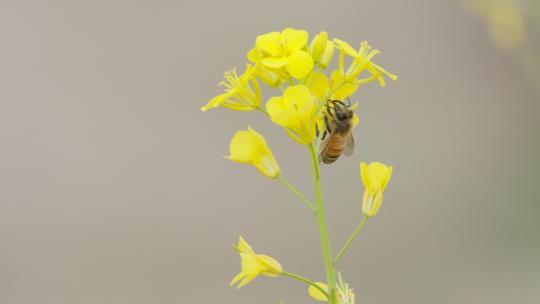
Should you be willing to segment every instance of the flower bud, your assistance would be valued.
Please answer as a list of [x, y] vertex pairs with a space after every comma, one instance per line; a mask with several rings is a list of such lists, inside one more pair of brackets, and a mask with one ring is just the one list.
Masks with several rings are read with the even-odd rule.
[[360, 170], [361, 178], [365, 188], [362, 205], [362, 212], [369, 217], [375, 216], [380, 208], [383, 200], [383, 193], [386, 186], [391, 177], [393, 168], [384, 164], [377, 162], [371, 162], [369, 165], [363, 162], [360, 165]]

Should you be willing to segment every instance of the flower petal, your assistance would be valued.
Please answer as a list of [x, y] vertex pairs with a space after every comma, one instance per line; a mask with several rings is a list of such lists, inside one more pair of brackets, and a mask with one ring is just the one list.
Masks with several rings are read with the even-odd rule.
[[[326, 295], [317, 288], [311, 285], [308, 288], [308, 294], [313, 298], [318, 301], [326, 302], [328, 299]], [[326, 291], [328, 290], [328, 285], [322, 282], [315, 282], [316, 285], [322, 289]]]
[[270, 116], [275, 113], [281, 112], [285, 110], [286, 110], [287, 106], [285, 99], [281, 96], [274, 96], [269, 99], [266, 104], [266, 109]]
[[254, 63], [258, 61], [260, 57], [259, 52], [257, 49], [258, 48], [252, 48], [246, 55], [247, 59]]
[[289, 52], [293, 52], [302, 49], [307, 43], [309, 36], [309, 34], [304, 30], [298, 30], [290, 28], [287, 28], [282, 31], [282, 37], [285, 43], [286, 43], [287, 49]]
[[277, 261], [271, 257], [266, 255], [257, 255], [257, 259], [268, 268], [265, 270], [263, 274], [270, 277], [275, 277], [282, 273], [283, 271], [281, 264]]
[[388, 171], [384, 180], [383, 181], [381, 189], [384, 191], [391, 177], [393, 172], [393, 168], [392, 166], [388, 166]]
[[310, 89], [313, 94], [318, 98], [320, 102], [324, 102], [323, 98], [324, 99], [328, 91], [329, 87], [329, 81], [327, 77], [324, 73], [320, 72], [316, 72], [312, 74], [311, 79]]
[[387, 166], [384, 164], [377, 162], [373, 162], [363, 168], [365, 172], [365, 177], [367, 182], [366, 187], [373, 187], [383, 189], [386, 185], [390, 177], [392, 171], [392, 167]]
[[252, 274], [244, 277], [243, 279], [237, 287], [237, 289], [239, 289], [257, 277], [257, 274]]
[[222, 94], [216, 96], [209, 101], [206, 106], [201, 107], [201, 111], [206, 111], [210, 109], [218, 107], [222, 105], [237, 92], [237, 88], [229, 91]]
[[241, 235], [239, 238], [237, 249], [240, 252], [255, 254], [252, 249], [251, 247], [245, 240]]
[[270, 68], [274, 69], [278, 69], [285, 66], [288, 62], [288, 58], [286, 57], [268, 57], [263, 59], [262, 60], [262, 64], [267, 67]]
[[255, 254], [247, 242], [241, 237], [239, 237], [239, 241], [236, 248], [239, 253], [241, 260], [241, 272], [233, 278], [230, 285], [233, 285], [240, 281], [240, 283], [237, 288], [240, 288], [261, 274], [270, 277], [275, 277], [282, 273], [282, 268], [279, 262], [268, 256]]
[[310, 47], [310, 51], [314, 61], [319, 62], [323, 56], [324, 53], [326, 49], [328, 41], [328, 36], [327, 32], [323, 31], [322, 31], [314, 37], [311, 43]]
[[346, 42], [342, 40], [338, 39], [333, 39], [334, 43], [336, 44], [339, 49], [349, 56], [354, 57], [355, 57], [358, 55], [357, 51], [353, 48]]
[[331, 91], [333, 91], [331, 98], [338, 100], [343, 100], [352, 95], [358, 90], [359, 84], [347, 82], [343, 75], [338, 71], [334, 71], [331, 76]]
[[334, 51], [335, 48], [333, 43], [329, 42], [327, 42], [327, 46], [323, 55], [321, 59], [320, 60], [319, 65], [324, 69], [327, 67], [333, 57]]
[[282, 82], [283, 78], [286, 74], [285, 71], [281, 72], [281, 70], [273, 70], [266, 67], [261, 63], [256, 65], [255, 73], [264, 83], [272, 87], [276, 87]]
[[355, 114], [353, 115], [352, 124], [353, 128], [357, 126], [355, 125], [358, 125], [359, 121], [359, 117]]
[[235, 276], [230, 283], [230, 287], [231, 286], [235, 284], [242, 279], [245, 275], [245, 273], [241, 272]]
[[[229, 146], [230, 154], [227, 158], [233, 161], [249, 164], [253, 162], [254, 155], [256, 154], [253, 138], [249, 131], [241, 130], [236, 132], [231, 141]], [[243, 238], [239, 242], [239, 247], [243, 245]]]
[[266, 34], [260, 35], [256, 38], [255, 47], [260, 49], [272, 56], [276, 56], [280, 54], [281, 50], [281, 48], [279, 44], [278, 45], [278, 40], [280, 36], [280, 33], [276, 32], [271, 32]]
[[314, 65], [313, 60], [310, 54], [305, 51], [295, 51], [288, 59], [288, 63], [286, 66], [287, 72], [292, 76], [297, 79], [302, 79], [312, 70]]
[[313, 102], [310, 90], [305, 86], [303, 85], [296, 85], [290, 87], [285, 90], [283, 97], [286, 101], [291, 103], [292, 104], [302, 105], [308, 103], [313, 103]]
[[315, 136], [316, 113], [315, 112], [316, 102], [315, 98], [311, 93], [308, 87], [304, 85], [294, 85], [286, 89], [282, 97], [274, 97], [269, 100], [266, 105], [267, 111], [270, 116], [272, 121], [277, 124], [284, 127], [288, 135], [296, 141], [302, 144], [306, 144], [310, 143], [314, 140]]
[[[236, 132], [230, 144], [230, 155], [226, 158], [230, 160], [242, 163], [254, 165], [262, 174], [272, 179], [276, 178], [281, 172], [272, 152], [268, 147], [264, 138], [259, 133], [249, 127], [247, 131], [243, 130]], [[249, 245], [241, 238], [238, 245], [238, 251], [249, 251]]]
[[293, 130], [293, 129], [286, 127], [285, 130], [286, 134], [291, 138], [298, 143], [302, 145], [306, 144], [306, 142], [302, 139], [300, 135]]

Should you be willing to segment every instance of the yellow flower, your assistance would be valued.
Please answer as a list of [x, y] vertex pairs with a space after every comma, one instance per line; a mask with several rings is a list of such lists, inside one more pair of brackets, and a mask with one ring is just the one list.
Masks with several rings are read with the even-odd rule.
[[[344, 284], [342, 283], [337, 289], [338, 298], [339, 304], [354, 304], [355, 300], [355, 296], [352, 289], [348, 288], [348, 284]], [[308, 294], [314, 299], [318, 301], [324, 302], [328, 302], [328, 297], [317, 288], [311, 285], [308, 288]], [[323, 290], [328, 291], [328, 285], [322, 282], [315, 282], [316, 285]], [[345, 289], [348, 292], [344, 292]]]
[[287, 88], [282, 96], [273, 97], [269, 99], [266, 105], [267, 111], [273, 122], [285, 128], [285, 130], [290, 137], [300, 144], [311, 144], [315, 138], [316, 125], [317, 121], [317, 110], [318, 106], [315, 97], [305, 85], [295, 85]]
[[[319, 130], [324, 130], [325, 126], [325, 122], [324, 117], [331, 118], [331, 114], [327, 113], [327, 108], [325, 105], [328, 100], [338, 100], [342, 101], [354, 93], [357, 88], [353, 90], [348, 89], [349, 87], [349, 83], [344, 85], [326, 100], [329, 93], [330, 85], [331, 85], [328, 79], [324, 73], [318, 71], [311, 74], [311, 76], [307, 78], [306, 84], [309, 88], [311, 90], [312, 94], [316, 96], [318, 100], [318, 110], [319, 108], [317, 124]], [[353, 128], [358, 124], [359, 120], [358, 116], [354, 112], [353, 121]], [[352, 105], [351, 109], [355, 110], [358, 104], [356, 103]], [[334, 73], [338, 73], [336, 70]]]
[[303, 79], [313, 68], [313, 60], [310, 54], [305, 50], [308, 39], [308, 33], [303, 30], [298, 30], [290, 28], [286, 28], [281, 32], [272, 32], [258, 36], [255, 43], [255, 47], [248, 54], [248, 59], [254, 62], [261, 62], [263, 66], [274, 71], [281, 69], [285, 69], [288, 74], [297, 79]]
[[376, 215], [383, 201], [383, 193], [391, 177], [393, 168], [384, 164], [377, 162], [371, 162], [369, 165], [361, 161], [360, 169], [361, 178], [365, 188], [362, 205], [362, 211], [366, 216], [371, 217]]
[[331, 93], [331, 99], [339, 100], [343, 100], [352, 95], [356, 92], [361, 85], [368, 83], [372, 81], [377, 78], [377, 76], [373, 76], [363, 79], [357, 79], [347, 80], [343, 74], [338, 71], [333, 71], [331, 75], [329, 89]]
[[270, 86], [275, 88], [282, 84], [284, 80], [288, 77], [286, 72], [282, 69], [273, 70], [273, 69], [266, 68], [263, 64], [259, 62], [256, 66], [254, 74], [264, 83]]
[[[397, 80], [397, 76], [388, 72], [384, 69], [371, 61], [372, 58], [380, 52], [372, 47], [365, 41], [361, 41], [359, 51], [354, 50], [347, 42], [338, 39], [334, 39], [334, 42], [340, 51], [339, 66], [339, 72], [346, 80], [350, 82], [354, 81], [359, 74], [365, 70], [366, 70], [373, 76], [367, 79], [372, 80], [372, 77], [379, 81], [380, 86], [385, 86], [385, 81], [383, 77], [383, 74], [393, 80]], [[346, 72], [344, 68], [344, 61], [345, 55], [351, 56], [353, 60]]]
[[346, 98], [352, 96], [358, 89], [363, 84], [373, 81], [377, 77], [373, 76], [366, 79], [355, 79], [351, 81], [347, 81], [344, 76], [337, 70], [332, 72], [330, 80], [324, 73], [319, 71], [312, 73], [305, 83], [309, 86], [311, 91], [318, 99], [320, 103], [324, 103], [326, 97], [330, 100], [346, 100]]
[[228, 159], [236, 162], [250, 164], [254, 166], [263, 174], [268, 177], [273, 179], [279, 176], [281, 171], [270, 149], [269, 149], [263, 136], [248, 126], [248, 130], [237, 131], [233, 137], [229, 146], [230, 154], [227, 158]]
[[248, 283], [259, 275], [262, 275], [270, 277], [276, 277], [282, 273], [282, 268], [279, 262], [266, 255], [255, 254], [249, 244], [241, 237], [239, 237], [239, 241], [236, 248], [241, 258], [241, 272], [233, 278], [230, 284], [231, 286], [239, 282], [238, 289]]
[[[314, 299], [318, 301], [320, 301], [327, 302], [328, 300], [327, 296], [317, 288], [311, 285], [308, 288], [308, 294]], [[320, 288], [327, 292], [328, 292], [328, 285], [322, 282], [315, 282], [316, 285]]]
[[310, 45], [309, 49], [312, 57], [315, 64], [319, 65], [323, 69], [327, 67], [333, 56], [334, 50], [334, 46], [332, 42], [328, 41], [328, 35], [324, 30], [317, 35], [313, 39]]
[[211, 99], [206, 106], [204, 106], [200, 109], [203, 111], [220, 106], [234, 110], [241, 111], [249, 111], [259, 108], [261, 101], [261, 93], [259, 85], [254, 73], [255, 69], [256, 68], [249, 64], [246, 66], [246, 70], [243, 75], [238, 76], [236, 72], [236, 68], [230, 71], [224, 72], [224, 80], [218, 85], [225, 87], [225, 93], [219, 95]]
[[328, 93], [330, 83], [326, 75], [323, 72], [317, 71], [312, 73], [310, 77], [307, 78], [305, 83], [311, 91], [318, 99], [320, 104], [324, 103]]

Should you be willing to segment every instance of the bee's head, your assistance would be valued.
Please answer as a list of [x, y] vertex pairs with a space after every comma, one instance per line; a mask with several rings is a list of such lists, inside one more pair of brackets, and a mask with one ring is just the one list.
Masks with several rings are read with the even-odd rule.
[[349, 120], [353, 118], [353, 111], [349, 100], [348, 105], [343, 102], [339, 100], [328, 100], [327, 107], [327, 112], [335, 121], [342, 122]]
[[340, 121], [343, 121], [351, 119], [353, 116], [353, 111], [347, 106], [343, 107], [336, 108], [336, 119]]

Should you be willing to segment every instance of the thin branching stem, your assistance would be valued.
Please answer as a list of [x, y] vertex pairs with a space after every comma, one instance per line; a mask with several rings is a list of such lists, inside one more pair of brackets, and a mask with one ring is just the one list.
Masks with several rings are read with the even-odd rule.
[[295, 187], [290, 184], [285, 178], [280, 175], [276, 179], [281, 183], [300, 199], [302, 203], [306, 206], [314, 213], [316, 213], [316, 209], [310, 200], [300, 191]]
[[351, 235], [342, 248], [337, 255], [334, 260], [334, 264], [337, 264], [342, 257], [345, 253], [350, 245], [362, 229], [369, 217], [368, 216], [364, 216]]
[[314, 282], [306, 278], [296, 274], [284, 271], [281, 274], [297, 280], [312, 286], [316, 288], [320, 291], [327, 297], [328, 297], [328, 293], [324, 290], [318, 285]]

